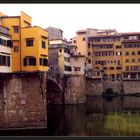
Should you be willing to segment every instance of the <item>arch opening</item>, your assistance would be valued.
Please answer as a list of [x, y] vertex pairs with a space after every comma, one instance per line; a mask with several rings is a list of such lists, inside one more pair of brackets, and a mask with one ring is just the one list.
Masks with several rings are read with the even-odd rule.
[[64, 104], [65, 103], [64, 94], [62, 90], [57, 83], [52, 80], [48, 79], [47, 80], [47, 87], [46, 85], [47, 89], [47, 95], [46, 96], [47, 104]]

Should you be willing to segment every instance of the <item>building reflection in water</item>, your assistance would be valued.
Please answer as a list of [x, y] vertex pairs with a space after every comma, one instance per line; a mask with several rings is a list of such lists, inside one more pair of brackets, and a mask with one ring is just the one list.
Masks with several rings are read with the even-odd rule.
[[99, 96], [95, 96], [97, 97], [87, 97], [87, 102], [86, 104], [74, 105], [48, 105], [47, 108], [47, 114], [48, 120], [47, 125], [47, 129], [24, 130], [8, 131], [0, 131], [0, 135], [24, 135], [22, 136], [33, 135], [60, 136], [140, 136], [140, 97], [124, 96], [126, 97], [116, 97], [107, 99]]
[[[110, 100], [100, 97], [87, 97], [87, 103], [84, 105], [69, 105], [63, 106], [55, 105], [54, 109], [52, 109], [51, 105], [48, 110], [48, 114], [54, 111], [54, 115], [50, 114], [50, 116], [48, 119], [48, 135], [54, 135], [79, 136], [135, 136], [133, 135], [138, 136], [140, 135], [140, 115], [139, 111], [140, 105], [139, 106], [140, 101], [140, 97], [125, 97], [123, 98], [119, 97], [115, 97]], [[55, 131], [52, 130], [55, 128]]]

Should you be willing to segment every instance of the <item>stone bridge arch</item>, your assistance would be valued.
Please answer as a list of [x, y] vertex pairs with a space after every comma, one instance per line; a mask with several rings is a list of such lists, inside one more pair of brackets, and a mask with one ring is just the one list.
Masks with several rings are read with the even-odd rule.
[[46, 96], [48, 105], [49, 104], [64, 104], [65, 102], [65, 98], [63, 84], [61, 78], [60, 80], [60, 75], [57, 73], [55, 73], [51, 71], [50, 70], [47, 74], [46, 82], [47, 86], [46, 84], [47, 91], [47, 95]]

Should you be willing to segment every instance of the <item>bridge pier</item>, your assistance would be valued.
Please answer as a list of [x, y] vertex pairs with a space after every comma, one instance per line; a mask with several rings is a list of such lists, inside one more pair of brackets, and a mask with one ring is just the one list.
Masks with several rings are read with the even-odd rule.
[[12, 74], [5, 76], [1, 76], [0, 79], [0, 129], [19, 129], [40, 128], [46, 128], [47, 124], [47, 118], [46, 113], [47, 115], [46, 108], [46, 86], [45, 88], [46, 82], [46, 78], [44, 73], [40, 74], [41, 73], [34, 73], [26, 74], [28, 73], [20, 74]]
[[68, 77], [67, 78], [67, 83], [64, 89], [65, 91], [64, 90], [65, 96], [65, 104], [74, 104], [85, 103], [86, 101], [85, 85], [85, 77], [82, 75], [72, 75]]

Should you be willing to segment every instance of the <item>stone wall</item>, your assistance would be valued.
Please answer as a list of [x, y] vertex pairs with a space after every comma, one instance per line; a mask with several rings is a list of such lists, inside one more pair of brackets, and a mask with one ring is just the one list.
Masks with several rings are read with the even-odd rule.
[[5, 99], [1, 104], [3, 104], [3, 113], [2, 111], [3, 117], [2, 124], [0, 129], [11, 129], [16, 128], [20, 129], [33, 128], [45, 128], [46, 126], [46, 94], [44, 94], [45, 90], [42, 89], [43, 85], [47, 85], [42, 83], [44, 83], [43, 75], [41, 76], [37, 74], [25, 75], [27, 74], [13, 74], [13, 75], [9, 77], [5, 77], [3, 81], [3, 90], [1, 87], [0, 93]]
[[140, 97], [126, 96], [125, 97], [123, 103], [123, 108], [126, 109], [130, 109], [128, 110], [133, 109], [131, 110], [135, 109], [133, 110], [140, 109]]
[[140, 93], [140, 81], [123, 81], [124, 92], [125, 94], [134, 93]]
[[74, 104], [81, 103], [85, 103], [86, 99], [85, 88], [85, 80], [84, 76], [77, 75], [73, 75], [73, 76], [68, 77], [67, 82], [67, 84], [65, 88], [65, 104]]
[[98, 95], [102, 95], [103, 89], [102, 85], [100, 80], [86, 79], [86, 90], [85, 88], [86, 95], [90, 95], [93, 96]]
[[103, 81], [103, 92], [104, 92], [108, 89], [106, 88], [110, 88], [114, 91], [112, 92], [121, 93], [123, 87], [122, 86], [122, 82], [120, 81], [111, 81], [107, 80], [109, 81]]
[[4, 100], [3, 87], [3, 81], [2, 83], [3, 79], [1, 77], [0, 79], [0, 129], [3, 125], [4, 113]]

